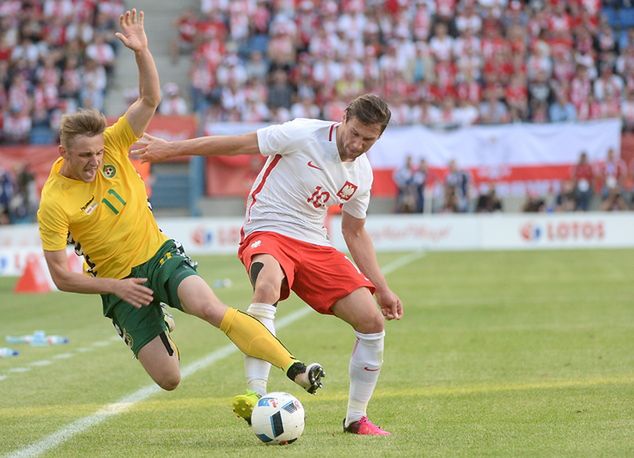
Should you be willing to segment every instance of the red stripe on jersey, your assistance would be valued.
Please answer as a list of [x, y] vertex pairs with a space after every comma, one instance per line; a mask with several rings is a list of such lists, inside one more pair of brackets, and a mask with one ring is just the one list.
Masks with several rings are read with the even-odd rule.
[[333, 133], [334, 129], [337, 124], [335, 123], [336, 124], [332, 124], [329, 131], [329, 141], [332, 141], [333, 137]]
[[[281, 159], [283, 157], [279, 154], [277, 154], [268, 166], [263, 175], [262, 179], [256, 188], [251, 195], [252, 201], [248, 209], [246, 220], [247, 222], [249, 219], [251, 210], [256, 201], [257, 196], [261, 191], [268, 177], [272, 171]], [[240, 230], [240, 241], [242, 242], [244, 239], [244, 226], [242, 226]]]

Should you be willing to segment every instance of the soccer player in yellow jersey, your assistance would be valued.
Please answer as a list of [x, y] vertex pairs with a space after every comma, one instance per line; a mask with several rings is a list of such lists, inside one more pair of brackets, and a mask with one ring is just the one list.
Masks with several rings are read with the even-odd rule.
[[[150, 209], [144, 184], [128, 158], [128, 150], [144, 132], [160, 101], [159, 76], [144, 32], [143, 13], [133, 9], [120, 16], [121, 32], [115, 36], [134, 52], [139, 73], [139, 97], [115, 124], [106, 128], [104, 116], [95, 110], [84, 110], [62, 117], [60, 129], [60, 156], [54, 164], [43, 189], [38, 218], [45, 258], [53, 280], [60, 290], [81, 293], [101, 293], [104, 315], [111, 319], [117, 331], [155, 382], [164, 389], [173, 390], [180, 382], [179, 354], [172, 340], [161, 302], [198, 317], [219, 328], [247, 355], [265, 360], [286, 371], [287, 376], [312, 394], [320, 387], [323, 370], [317, 362], [307, 366], [295, 359], [281, 343], [258, 320], [223, 304], [196, 271], [196, 265], [185, 253], [181, 246], [160, 231]], [[85, 257], [89, 275], [71, 272], [67, 267], [66, 243], [74, 244], [76, 252]]]

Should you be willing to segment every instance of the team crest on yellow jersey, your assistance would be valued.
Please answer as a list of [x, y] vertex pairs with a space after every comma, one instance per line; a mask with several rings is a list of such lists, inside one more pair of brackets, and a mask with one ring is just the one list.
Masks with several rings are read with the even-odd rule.
[[113, 165], [109, 164], [105, 164], [103, 167], [102, 171], [103, 175], [107, 178], [113, 178], [116, 174], [116, 169]]

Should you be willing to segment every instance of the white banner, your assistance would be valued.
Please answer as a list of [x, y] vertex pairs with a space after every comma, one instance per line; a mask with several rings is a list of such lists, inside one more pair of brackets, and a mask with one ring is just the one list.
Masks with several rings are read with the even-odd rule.
[[162, 231], [168, 236], [182, 243], [185, 249], [188, 254], [202, 254], [207, 253], [230, 254], [237, 254], [238, 245], [240, 238], [240, 229], [243, 222], [243, 218], [238, 217], [234, 218], [200, 218], [158, 219], [158, 224]]
[[388, 127], [380, 139], [369, 152], [368, 156], [373, 167], [391, 169], [401, 167], [405, 162], [406, 156], [410, 155], [415, 159], [425, 157], [430, 166], [445, 167], [451, 159], [456, 159], [460, 167], [468, 168], [482, 168], [502, 166], [527, 166], [577, 163], [581, 151], [587, 151], [590, 161], [604, 160], [609, 147], [620, 152], [621, 120], [601, 120], [584, 123], [538, 124], [512, 124], [496, 126], [476, 126], [450, 131], [437, 131], [422, 126], [402, 127]]
[[[568, 164], [577, 163], [580, 152], [587, 151], [590, 161], [604, 160], [609, 147], [620, 152], [621, 138], [621, 119], [609, 119], [585, 122], [536, 124], [520, 123], [491, 126], [473, 126], [449, 131], [435, 130], [422, 126], [389, 126], [378, 141], [368, 153], [373, 168], [390, 169], [401, 167], [405, 162], [406, 156], [410, 155], [414, 158], [426, 158], [431, 167], [445, 167], [451, 159], [456, 159], [461, 167], [474, 168]], [[253, 131], [267, 124], [217, 123], [209, 127], [210, 134], [236, 134]]]
[[[506, 215], [502, 214], [449, 216], [445, 215], [417, 216], [406, 215], [376, 216], [368, 219], [367, 228], [373, 239], [377, 251], [403, 251], [420, 249], [435, 250], [488, 250], [509, 249], [514, 250], [537, 249], [586, 248], [603, 248], [634, 247], [634, 213], [568, 213], [566, 214], [532, 214]], [[345, 249], [345, 243], [340, 231], [340, 217], [333, 218], [330, 232], [334, 245], [340, 249]]]
[[[372, 238], [377, 251], [448, 250], [545, 249], [576, 248], [603, 248], [634, 247], [634, 213], [557, 213], [553, 214], [542, 214], [442, 215], [398, 215], [370, 216], [367, 220], [366, 227]], [[181, 242], [188, 253], [194, 256], [205, 254], [237, 254], [242, 218], [199, 218], [159, 219], [159, 225], [168, 236]], [[0, 276], [11, 276], [20, 275], [29, 257], [37, 256], [44, 265], [39, 238], [34, 241], [32, 234], [38, 230], [34, 224], [0, 228], [0, 239], [5, 244], [0, 247]], [[340, 230], [341, 218], [336, 216], [330, 220], [329, 233], [334, 245], [339, 249], [347, 250]], [[74, 270], [81, 270], [81, 262], [69, 251], [69, 262], [74, 260]]]

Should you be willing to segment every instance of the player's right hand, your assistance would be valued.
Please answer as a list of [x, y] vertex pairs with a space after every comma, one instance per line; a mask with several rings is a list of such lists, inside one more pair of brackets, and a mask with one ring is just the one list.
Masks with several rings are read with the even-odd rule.
[[126, 302], [137, 308], [140, 308], [151, 303], [153, 299], [153, 290], [143, 285], [147, 282], [147, 278], [128, 278], [117, 281], [116, 288], [114, 294]]

